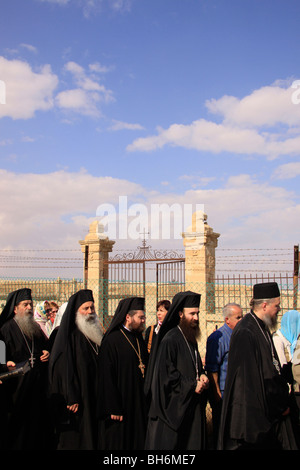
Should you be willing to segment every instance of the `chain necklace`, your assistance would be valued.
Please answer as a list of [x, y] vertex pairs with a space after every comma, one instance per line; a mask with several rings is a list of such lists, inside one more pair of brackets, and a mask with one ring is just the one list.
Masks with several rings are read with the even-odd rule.
[[138, 352], [127, 336], [124, 331], [120, 328], [121, 333], [122, 333], [131, 346], [134, 350], [136, 354], [137, 355], [139, 360], [139, 364], [138, 366], [142, 374], [142, 375], [144, 379], [145, 370], [145, 366], [142, 361], [140, 349], [140, 347], [139, 342], [137, 337], [136, 340], [137, 340]]
[[192, 354], [191, 349], [185, 336], [182, 330], [178, 324], [177, 327], [180, 331], [184, 339], [191, 356], [193, 363], [195, 367], [196, 373], [196, 380], [199, 380], [199, 370], [198, 365], [197, 352], [195, 348], [195, 359]]
[[35, 359], [34, 356], [34, 337], [32, 334], [31, 340], [32, 344], [32, 348], [29, 347], [29, 344], [25, 335], [16, 318], [14, 318], [15, 321], [17, 325], [20, 330], [27, 347], [28, 350], [30, 354], [30, 358], [29, 360], [31, 367], [32, 368], [33, 368]]
[[98, 357], [99, 348], [98, 344], [95, 343], [95, 348], [94, 346], [89, 338], [84, 334], [85, 337], [88, 342], [93, 350], [94, 350], [95, 353]]
[[270, 347], [271, 351], [272, 359], [273, 364], [279, 374], [281, 374], [279, 363], [277, 359], [275, 357], [274, 350], [273, 346], [272, 341], [268, 336], [268, 332], [267, 335], [267, 337], [263, 330], [256, 317], [251, 311], [250, 313], [252, 317], [253, 317], [257, 324], [263, 336]]

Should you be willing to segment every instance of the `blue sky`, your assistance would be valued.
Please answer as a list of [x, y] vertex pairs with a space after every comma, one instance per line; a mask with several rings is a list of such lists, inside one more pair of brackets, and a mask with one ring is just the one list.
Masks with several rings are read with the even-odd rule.
[[[203, 204], [210, 225], [220, 234], [219, 247], [290, 248], [299, 243], [300, 107], [299, 17], [300, 3], [295, 0], [2, 0], [0, 23], [0, 85], [5, 86], [5, 103], [0, 103], [1, 246], [5, 249], [48, 249], [72, 247], [78, 250], [78, 239], [84, 238], [100, 204], [118, 204], [119, 196], [127, 196], [130, 204]], [[155, 246], [183, 246], [181, 241], [155, 240]], [[136, 246], [136, 240], [126, 244], [117, 242], [116, 247]]]

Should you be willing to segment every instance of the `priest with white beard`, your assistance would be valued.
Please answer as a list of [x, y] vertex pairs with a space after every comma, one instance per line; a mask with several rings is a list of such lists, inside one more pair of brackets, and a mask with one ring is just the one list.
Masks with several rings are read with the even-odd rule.
[[32, 450], [37, 449], [41, 450], [49, 448], [51, 440], [51, 432], [47, 401], [47, 391], [48, 363], [49, 353], [47, 349], [47, 341], [33, 317], [33, 303], [30, 289], [22, 288], [10, 293], [7, 298], [6, 304], [0, 316], [0, 328], [1, 340], [5, 342], [6, 356], [6, 361], [13, 361], [17, 368], [28, 361], [31, 367], [27, 373], [10, 379], [1, 384], [1, 406], [6, 410], [6, 423], [1, 418], [1, 439], [0, 448], [7, 450]]
[[96, 448], [97, 436], [96, 410], [97, 404], [97, 357], [103, 334], [103, 330], [95, 311], [93, 295], [92, 290], [84, 289], [71, 296], [69, 301], [52, 348], [49, 366], [50, 394], [56, 419], [57, 441], [57, 449], [66, 450], [92, 450]]

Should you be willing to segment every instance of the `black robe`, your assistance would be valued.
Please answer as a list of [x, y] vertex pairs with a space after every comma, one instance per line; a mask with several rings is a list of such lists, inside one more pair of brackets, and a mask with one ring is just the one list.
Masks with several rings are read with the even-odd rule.
[[[47, 350], [47, 340], [41, 331], [40, 337], [34, 337], [34, 367], [29, 370], [25, 375], [19, 376], [8, 380], [1, 385], [1, 399], [5, 401], [8, 410], [6, 427], [5, 432], [5, 442], [2, 442], [2, 448], [13, 450], [27, 450], [51, 448], [52, 427], [50, 426], [51, 422], [49, 418], [49, 404], [47, 396], [47, 380], [48, 362], [43, 363], [39, 360], [43, 350]], [[17, 365], [25, 362], [30, 358], [30, 353], [27, 347], [23, 336], [15, 320], [12, 319], [5, 322], [1, 329], [1, 335], [6, 345], [6, 360], [15, 362]], [[28, 339], [28, 343], [31, 348], [31, 340]]]
[[266, 328], [264, 322], [252, 313], [245, 315], [232, 332], [228, 360], [228, 368], [224, 393], [220, 426], [218, 447], [220, 450], [229, 449], [296, 449], [293, 432], [291, 428], [290, 418], [281, 416], [289, 406], [289, 391], [287, 383], [282, 375], [278, 372], [273, 363], [271, 344], [275, 355], [275, 359], [278, 359], [270, 333]]
[[[60, 450], [91, 450], [96, 449], [97, 435], [97, 419], [96, 415], [97, 405], [97, 361], [96, 346], [93, 342], [89, 343], [85, 336], [77, 328], [72, 331], [69, 338], [67, 351], [61, 353], [55, 362], [51, 371], [51, 401], [55, 419], [58, 440], [57, 447]], [[79, 408], [77, 413], [68, 410], [67, 405], [79, 403]], [[72, 367], [69, 367], [70, 360], [68, 353], [72, 354]], [[95, 349], [92, 348], [91, 343]]]
[[[1, 384], [0, 385], [0, 451], [5, 450], [6, 448], [6, 435], [8, 423], [8, 401], [6, 389], [7, 388], [3, 387], [3, 383]], [[0, 364], [0, 373], [7, 373], [8, 371], [6, 364]], [[3, 341], [3, 338], [1, 336], [1, 331], [0, 333], [0, 341]]]
[[192, 358], [196, 352], [200, 376], [204, 372], [198, 348], [190, 344], [188, 346], [179, 328], [174, 327], [163, 338], [157, 353], [152, 382], [151, 392], [152, 398], [150, 407], [146, 443], [146, 450], [202, 450], [206, 448], [206, 422], [205, 411], [207, 399], [206, 391], [199, 395], [195, 393], [196, 385], [196, 371], [194, 362]]
[[[99, 369], [100, 403], [99, 414], [100, 420], [98, 449], [103, 450], [140, 450], [144, 449], [144, 444], [147, 421], [147, 406], [143, 388], [144, 380], [139, 365], [139, 361], [135, 352], [120, 330], [120, 328], [138, 351], [136, 338], [138, 338], [143, 363], [147, 366], [148, 356], [146, 346], [141, 334], [136, 335], [120, 326], [109, 333], [102, 341], [99, 356]], [[110, 415], [120, 415], [124, 417], [122, 422], [111, 420]]]

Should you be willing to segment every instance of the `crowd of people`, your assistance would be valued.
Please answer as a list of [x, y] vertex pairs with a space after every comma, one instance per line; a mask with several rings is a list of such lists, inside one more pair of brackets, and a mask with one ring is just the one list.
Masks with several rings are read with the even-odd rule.
[[[224, 324], [210, 334], [207, 340], [205, 357], [201, 358], [198, 348], [201, 333], [199, 325], [201, 294], [189, 291], [179, 292], [170, 300], [160, 301], [157, 306], [157, 323], [148, 327], [146, 331], [145, 298], [131, 296], [120, 301], [108, 328], [104, 330], [97, 315], [92, 290], [84, 289], [73, 294], [67, 302], [60, 306], [50, 301], [39, 302], [34, 309], [31, 290], [25, 287], [9, 294], [0, 318], [0, 339], [5, 345], [6, 359], [0, 366], [0, 449], [5, 450], [135, 450], [158, 451], [206, 450], [210, 448], [221, 450], [283, 449], [294, 450], [299, 448], [300, 312], [293, 310], [282, 315], [280, 329], [276, 328], [280, 306], [280, 293], [277, 283], [254, 284], [249, 312], [244, 313], [241, 306], [235, 303], [226, 304], [223, 310]], [[207, 419], [206, 412], [208, 402], [212, 410], [213, 441], [208, 444]]]

